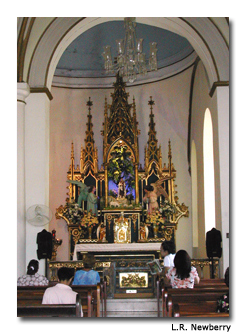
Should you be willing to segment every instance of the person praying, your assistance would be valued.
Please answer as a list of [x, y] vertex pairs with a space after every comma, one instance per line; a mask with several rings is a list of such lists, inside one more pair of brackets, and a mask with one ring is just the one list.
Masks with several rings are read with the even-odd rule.
[[[55, 286], [47, 288], [44, 293], [42, 301], [42, 304], [76, 304], [77, 292], [73, 291], [71, 287], [70, 286], [74, 276], [74, 268], [62, 267], [60, 268], [59, 268], [57, 273], [58, 277], [58, 282]], [[81, 306], [81, 317], [83, 317], [83, 312]]]
[[83, 258], [83, 262], [84, 268], [77, 269], [77, 270], [74, 277], [73, 284], [74, 285], [95, 285], [100, 282], [100, 276], [98, 272], [92, 269], [94, 267], [96, 262], [95, 258], [93, 254], [87, 253], [89, 254], [85, 254]]

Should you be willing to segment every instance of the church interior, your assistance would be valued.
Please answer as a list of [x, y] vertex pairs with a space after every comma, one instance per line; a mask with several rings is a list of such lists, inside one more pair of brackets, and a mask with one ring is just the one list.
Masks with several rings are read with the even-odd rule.
[[[201, 279], [222, 278], [229, 265], [229, 107], [229, 19], [224, 17], [138, 17], [127, 20], [121, 17], [18, 17], [17, 24], [17, 278], [25, 274], [28, 263], [33, 259], [39, 259], [39, 273], [45, 275], [51, 281], [57, 281], [57, 269], [63, 266], [79, 268], [83, 265], [83, 255], [93, 253], [96, 259], [96, 268], [101, 278], [105, 278], [108, 284], [106, 289], [108, 298], [123, 298], [128, 293], [150, 296], [156, 294], [156, 281], [145, 263], [156, 260], [161, 262], [160, 245], [165, 240], [174, 242], [176, 250], [186, 250]], [[52, 246], [48, 258], [38, 253], [38, 238], [44, 230], [50, 233]], [[208, 233], [213, 230], [220, 232], [220, 252], [210, 255], [208, 249]], [[150, 185], [159, 191], [156, 203], [158, 210], [151, 211], [151, 201], [145, 199], [145, 188]], [[127, 38], [129, 43], [138, 38], [136, 55], [132, 58], [133, 68], [128, 64], [124, 52], [128, 49]], [[93, 208], [89, 209], [90, 189], [93, 185], [96, 199]]]

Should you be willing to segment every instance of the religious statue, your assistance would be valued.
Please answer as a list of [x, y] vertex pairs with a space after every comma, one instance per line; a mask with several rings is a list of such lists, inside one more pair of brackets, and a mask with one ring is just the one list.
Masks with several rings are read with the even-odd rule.
[[143, 201], [148, 204], [148, 213], [151, 214], [157, 210], [159, 210], [159, 206], [157, 200], [160, 195], [162, 195], [167, 199], [168, 199], [168, 195], [165, 190], [162, 186], [162, 183], [166, 180], [170, 179], [170, 177], [166, 178], [167, 177], [163, 177], [155, 182], [156, 183], [151, 183], [151, 185], [148, 185], [144, 187], [145, 197], [144, 195]]
[[97, 230], [97, 238], [99, 242], [107, 242], [106, 237], [106, 227], [102, 222], [101, 225], [100, 224]]
[[79, 194], [77, 203], [79, 204], [79, 207], [83, 206], [82, 205], [82, 201], [86, 201], [87, 200], [88, 192], [89, 187], [87, 186], [82, 182], [74, 180], [67, 180], [67, 182], [73, 184], [77, 185], [80, 189], [80, 194]]
[[126, 186], [124, 181], [123, 178], [121, 178], [119, 183], [118, 186], [118, 198], [121, 199], [126, 197]]
[[147, 240], [148, 236], [148, 227], [145, 225], [141, 225], [140, 228], [140, 241], [142, 241], [142, 242]]
[[97, 196], [95, 195], [96, 187], [94, 186], [90, 186], [88, 192], [89, 192], [87, 198], [87, 212], [90, 212], [90, 210], [92, 214], [98, 216], [97, 203]]

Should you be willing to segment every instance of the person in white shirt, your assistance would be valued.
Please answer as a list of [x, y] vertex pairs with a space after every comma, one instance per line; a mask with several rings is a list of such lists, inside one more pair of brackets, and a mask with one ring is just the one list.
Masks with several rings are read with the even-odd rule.
[[[59, 283], [52, 287], [47, 288], [44, 293], [42, 301], [42, 304], [76, 304], [76, 300], [77, 292], [73, 291], [70, 285], [73, 279], [74, 275], [74, 268], [69, 268], [63, 267], [58, 270], [58, 279]], [[81, 309], [81, 316], [83, 316], [82, 307]]]
[[164, 241], [161, 245], [160, 249], [161, 255], [164, 259], [163, 262], [164, 270], [165, 274], [171, 267], [174, 267], [175, 250], [175, 246], [174, 242], [170, 241]]

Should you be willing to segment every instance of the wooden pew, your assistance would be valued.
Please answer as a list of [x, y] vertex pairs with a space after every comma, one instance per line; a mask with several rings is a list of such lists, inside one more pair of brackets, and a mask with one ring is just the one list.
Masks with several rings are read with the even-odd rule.
[[17, 317], [81, 317], [81, 300], [79, 295], [77, 295], [76, 300], [76, 304], [72, 304], [46, 305], [17, 305]]
[[[100, 305], [103, 301], [101, 300], [102, 296], [105, 298], [104, 304], [106, 304], [106, 293], [101, 294], [101, 284], [99, 283], [96, 285], [72, 286], [72, 289], [77, 292], [80, 297], [83, 311], [84, 317], [100, 317]], [[48, 286], [44, 287], [17, 287], [17, 306], [33, 306], [42, 305], [42, 300], [44, 292]], [[48, 287], [55, 285], [56, 283], [52, 282]]]
[[[225, 283], [224, 279], [201, 279], [199, 284], [194, 286], [194, 289], [172, 289], [171, 285], [166, 286], [163, 279], [161, 279], [159, 285], [161, 290], [162, 306], [162, 317], [165, 317], [172, 316], [172, 311], [170, 314], [168, 305], [173, 305], [172, 302], [172, 298], [170, 297], [170, 293], [168, 296], [168, 291], [174, 294], [179, 294], [179, 290], [182, 294], [187, 295], [187, 291], [189, 292], [190, 290], [194, 291], [195, 289], [196, 293], [202, 292], [202, 289], [204, 289], [203, 293], [204, 292], [218, 293], [219, 296], [223, 295], [223, 294], [228, 292], [228, 288]], [[158, 278], [157, 280], [157, 292], [158, 290]], [[193, 300], [194, 296], [192, 295], [191, 296], [191, 300]], [[195, 293], [191, 292], [191, 294]]]
[[198, 285], [196, 286], [215, 286], [220, 285], [224, 286], [225, 284], [225, 280], [224, 278], [218, 279], [220, 278], [217, 278], [213, 279], [201, 279]]
[[97, 285], [72, 285], [72, 289], [80, 295], [81, 300], [86, 300], [87, 298], [87, 309], [88, 317], [100, 317], [100, 313], [101, 295], [101, 286], [99, 282]]
[[211, 286], [209, 283], [207, 287], [205, 284], [202, 286], [197, 285], [192, 289], [174, 289], [170, 288], [162, 287], [162, 317], [183, 316], [202, 316], [203, 314], [207, 314], [204, 316], [226, 316], [225, 314], [221, 315], [222, 313], [217, 314], [216, 309], [217, 305], [217, 301], [220, 296], [229, 292], [229, 288], [224, 284]]
[[102, 278], [100, 283], [101, 285], [101, 296], [102, 312], [102, 317], [107, 317], [107, 311], [106, 302], [107, 296], [106, 292], [107, 286], [107, 280], [105, 276], [103, 279]]
[[174, 289], [170, 286], [166, 286], [162, 280], [161, 285], [162, 307], [162, 317], [195, 316], [208, 316], [215, 317], [213, 316], [221, 317], [228, 316], [228, 314], [216, 312], [218, 298], [225, 294], [229, 292], [229, 288], [225, 285], [224, 279], [202, 279], [199, 284], [195, 285], [193, 289]]
[[191, 303], [177, 303], [173, 305], [172, 310], [172, 316], [175, 317], [214, 317], [218, 318], [225, 317], [229, 317], [229, 313], [223, 312], [220, 313], [216, 312], [217, 302], [218, 301], [209, 301], [207, 302], [199, 303], [195, 302]]

